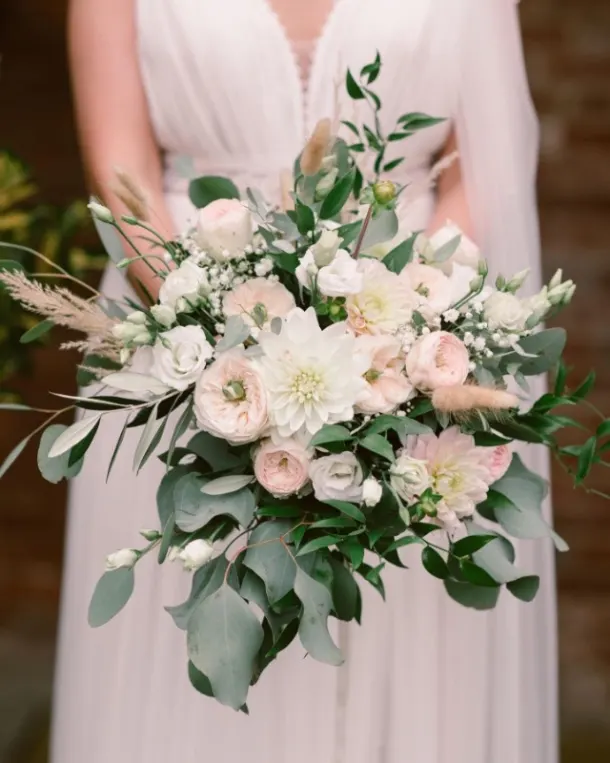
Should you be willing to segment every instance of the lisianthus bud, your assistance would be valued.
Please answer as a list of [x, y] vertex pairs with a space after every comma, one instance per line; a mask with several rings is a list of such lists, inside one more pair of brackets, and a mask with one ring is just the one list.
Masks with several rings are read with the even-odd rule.
[[383, 180], [375, 183], [372, 187], [374, 198], [380, 204], [388, 204], [396, 198], [397, 189], [395, 184], [391, 181], [387, 180]]
[[172, 307], [168, 305], [163, 305], [159, 304], [152, 307], [151, 309], [151, 313], [156, 321], [164, 327], [168, 328], [172, 326], [176, 319], [176, 313]]
[[161, 538], [161, 534], [157, 530], [151, 529], [140, 529], [140, 535], [149, 542], [153, 542]]
[[124, 548], [108, 555], [106, 559], [106, 571], [113, 571], [122, 568], [132, 568], [138, 560], [140, 554], [136, 549]]
[[311, 248], [315, 264], [319, 268], [327, 266], [334, 258], [338, 250], [341, 240], [335, 230], [325, 230], [320, 236], [317, 242]]
[[549, 289], [553, 289], [561, 284], [563, 275], [562, 269], [558, 269], [553, 276], [550, 281], [548, 285]]
[[141, 330], [134, 336], [132, 340], [133, 344], [138, 345], [146, 345], [151, 343], [152, 337], [148, 330], [144, 329], [146, 330]]
[[202, 539], [198, 539], [189, 543], [179, 552], [178, 557], [181, 560], [186, 571], [194, 571], [198, 569], [208, 562], [212, 558], [214, 550], [212, 545], [208, 542]]
[[483, 276], [478, 276], [471, 280], [469, 284], [470, 291], [476, 292], [480, 290], [483, 284], [484, 280]]
[[147, 317], [145, 313], [141, 311], [134, 311], [128, 315], [126, 320], [133, 324], [145, 325], [147, 321]]
[[526, 268], [513, 276], [506, 286], [506, 290], [514, 293], [519, 290], [524, 283], [528, 276], [530, 272], [531, 268]]
[[103, 222], [109, 223], [113, 223], [115, 219], [110, 209], [98, 202], [92, 201], [87, 205], [90, 211], [95, 218]]
[[134, 338], [142, 332], [142, 327], [129, 321], [124, 321], [113, 326], [112, 333], [115, 338], [121, 341], [128, 342], [133, 341]]
[[372, 507], [378, 504], [381, 499], [383, 491], [380, 482], [370, 476], [362, 483], [362, 502], [368, 507]]

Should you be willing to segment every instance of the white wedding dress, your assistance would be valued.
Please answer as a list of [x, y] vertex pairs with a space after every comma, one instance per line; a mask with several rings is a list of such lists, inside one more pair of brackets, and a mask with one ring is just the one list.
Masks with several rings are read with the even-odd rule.
[[[341, 627], [338, 636], [347, 660], [339, 670], [305, 658], [298, 642], [281, 655], [250, 694], [248, 718], [197, 694], [187, 681], [185, 635], [162, 608], [184, 600], [191, 578], [173, 565], [158, 566], [152, 557], [137, 566], [135, 594], [123, 612], [102, 629], [88, 629], [87, 604], [109, 551], [138, 543], [138, 528], [156, 526], [155, 489], [163, 470], [151, 460], [137, 479], [132, 473], [129, 439], [107, 485], [104, 474], [122, 421], [106, 421], [89, 453], [86, 466], [72, 486], [56, 686], [52, 763], [199, 763], [203, 761], [265, 763], [556, 763], [556, 644], [553, 550], [546, 542], [518, 543], [519, 566], [542, 576], [543, 584], [535, 603], [523, 604], [504, 591], [496, 611], [480, 614], [451, 602], [441, 582], [424, 573], [415, 557], [409, 570], [386, 569], [387, 603], [364, 585], [364, 625]], [[185, 171], [231, 175], [240, 186], [253, 185], [277, 199], [280, 173], [290, 166], [316, 119], [335, 113], [335, 79], [348, 65], [357, 70], [380, 50], [384, 69], [375, 86], [384, 103], [384, 124], [410, 109], [450, 117], [455, 126], [478, 242], [494, 268], [509, 274], [531, 266], [537, 281], [539, 268], [534, 181], [538, 136], [524, 71], [515, 0], [337, 0], [316, 45], [304, 88], [295, 49], [267, 0], [137, 0], [141, 68], [156, 134], [167, 155], [166, 192], [168, 206], [180, 228], [191, 215]], [[416, 182], [425, 177], [449, 130], [449, 122], [400, 144], [408, 155], [398, 179]], [[404, 228], [425, 229], [435, 204], [432, 192], [424, 189], [402, 215]], [[114, 296], [126, 289], [120, 273], [110, 270], [103, 289]], [[527, 457], [530, 467], [545, 472], [546, 462], [533, 448]], [[351, 105], [342, 100], [342, 118], [352, 119]]]

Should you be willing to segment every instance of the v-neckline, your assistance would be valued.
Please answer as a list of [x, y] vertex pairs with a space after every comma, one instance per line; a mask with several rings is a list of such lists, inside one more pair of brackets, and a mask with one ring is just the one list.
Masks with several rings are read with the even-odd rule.
[[301, 121], [304, 137], [310, 126], [310, 102], [314, 80], [316, 73], [321, 50], [326, 42], [332, 25], [340, 8], [347, 0], [334, 0], [317, 35], [311, 39], [312, 49], [309, 70], [305, 77], [301, 77], [301, 68], [295, 45], [296, 40], [292, 40], [288, 32], [288, 28], [279, 13], [270, 0], [257, 0], [268, 15], [272, 24], [285, 47], [290, 61], [293, 75], [296, 81], [299, 97]]

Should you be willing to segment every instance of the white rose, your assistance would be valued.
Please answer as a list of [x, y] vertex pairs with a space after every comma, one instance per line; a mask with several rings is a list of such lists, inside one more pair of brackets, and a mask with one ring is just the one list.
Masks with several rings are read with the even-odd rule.
[[354, 501], [359, 502], [362, 498], [363, 471], [355, 455], [351, 452], [344, 452], [339, 454], [332, 454], [312, 461], [309, 470], [309, 475], [313, 485], [315, 497], [320, 501], [333, 500]]
[[502, 292], [493, 292], [487, 299], [484, 304], [484, 315], [490, 331], [494, 331], [500, 329], [510, 332], [518, 333], [524, 330], [526, 321], [531, 313], [520, 299], [513, 294]]
[[341, 240], [335, 230], [324, 230], [317, 242], [310, 249], [316, 266], [321, 268], [330, 264], [334, 258], [338, 251]]
[[194, 237], [199, 246], [220, 263], [243, 253], [246, 247], [252, 245], [253, 235], [253, 224], [251, 215], [247, 208], [237, 199], [217, 199], [199, 211], [196, 230]]
[[454, 263], [467, 266], [476, 270], [481, 257], [480, 251], [476, 244], [463, 233], [459, 227], [449, 220], [446, 225], [437, 230], [429, 240], [434, 251], [438, 251], [442, 246], [446, 244], [457, 236], [461, 237], [458, 247], [448, 260], [438, 265], [445, 273], [450, 274]]
[[402, 453], [390, 470], [390, 481], [391, 485], [401, 498], [409, 504], [414, 503], [432, 484], [426, 461], [414, 458], [404, 453]]
[[159, 298], [161, 305], [167, 305], [178, 311], [187, 309], [198, 302], [200, 295], [205, 294], [209, 286], [206, 272], [191, 260], [187, 259], [176, 269], [170, 272], [160, 287]]
[[213, 349], [207, 340], [203, 330], [197, 326], [180, 326], [160, 334], [153, 348], [153, 360], [151, 374], [168, 386], [178, 390], [184, 390], [198, 379], [206, 364], [213, 354]]
[[136, 549], [124, 548], [108, 555], [106, 558], [106, 571], [113, 571], [122, 568], [133, 568], [139, 557], [139, 553]]
[[362, 502], [368, 507], [372, 507], [378, 504], [382, 497], [383, 490], [381, 484], [376, 479], [369, 477], [362, 483]]
[[295, 272], [298, 282], [305, 288], [310, 289], [311, 287], [313, 277], [317, 275], [318, 271], [318, 267], [315, 262], [314, 255], [311, 247], [300, 260], [300, 262]]
[[182, 549], [178, 552], [177, 557], [181, 560], [186, 571], [195, 571], [204, 565], [212, 558], [214, 551], [213, 546], [205, 540], [201, 539], [197, 539], [189, 543]]
[[318, 271], [318, 288], [321, 294], [328, 297], [341, 297], [359, 293], [363, 287], [363, 276], [358, 267], [358, 262], [346, 250], [340, 249], [331, 263]]
[[158, 304], [151, 307], [151, 313], [156, 321], [161, 325], [167, 328], [171, 327], [176, 320], [176, 312], [170, 305], [164, 304]]

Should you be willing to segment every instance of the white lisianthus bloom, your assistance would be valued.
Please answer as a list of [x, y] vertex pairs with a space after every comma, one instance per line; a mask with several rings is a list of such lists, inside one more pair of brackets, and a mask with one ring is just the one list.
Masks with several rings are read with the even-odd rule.
[[473, 436], [461, 433], [458, 427], [450, 427], [437, 436], [432, 434], [426, 435], [408, 436], [404, 455], [425, 462], [431, 479], [431, 487], [434, 493], [441, 496], [441, 500], [436, 506], [438, 520], [448, 529], [456, 528], [460, 520], [473, 515], [477, 504], [486, 500], [490, 476], [490, 470], [479, 448], [475, 444]]
[[410, 505], [417, 501], [421, 494], [431, 486], [431, 479], [426, 461], [412, 457], [403, 451], [390, 469], [390, 484], [400, 497]]
[[415, 309], [428, 321], [446, 311], [453, 304], [452, 286], [448, 277], [438, 268], [410, 261], [403, 269], [400, 274], [400, 278], [405, 282], [413, 293], [411, 300]]
[[242, 254], [247, 247], [252, 244], [254, 234], [252, 217], [248, 209], [238, 199], [217, 199], [201, 209], [198, 215], [196, 231], [193, 238], [201, 248], [219, 262], [223, 262]]
[[105, 567], [106, 571], [113, 571], [122, 568], [132, 568], [138, 560], [140, 554], [136, 549], [124, 548], [110, 554], [106, 558], [106, 563]]
[[190, 259], [186, 259], [177, 269], [171, 271], [164, 280], [159, 291], [159, 300], [162, 305], [167, 305], [177, 311], [183, 311], [198, 302], [200, 295], [205, 294], [210, 290], [206, 271]]
[[263, 380], [254, 363], [247, 358], [243, 350], [237, 348], [223, 353], [200, 376], [194, 392], [194, 408], [199, 427], [215, 436], [234, 444], [241, 444], [253, 442], [261, 436], [268, 424], [268, 413], [267, 394]]
[[363, 275], [358, 267], [358, 260], [354, 259], [345, 249], [339, 249], [331, 263], [321, 268], [318, 274], [318, 289], [323, 296], [330, 297], [343, 297], [359, 293], [363, 287]]
[[177, 553], [177, 558], [181, 560], [185, 570], [191, 572], [196, 570], [205, 565], [213, 557], [214, 549], [212, 545], [207, 541], [203, 539], [197, 539], [189, 543]]
[[320, 501], [339, 500], [350, 502], [361, 502], [363, 492], [363, 473], [361, 465], [354, 454], [350, 450], [339, 454], [331, 454], [312, 461], [309, 468], [309, 475], [312, 482], [315, 497]]
[[472, 268], [476, 271], [479, 261], [482, 260], [480, 251], [476, 244], [463, 233], [459, 227], [449, 220], [445, 225], [436, 231], [429, 240], [430, 245], [434, 251], [438, 251], [442, 246], [446, 244], [457, 236], [460, 236], [460, 241], [456, 250], [449, 259], [442, 263], [438, 265], [445, 273], [450, 274], [455, 264], [462, 265]]
[[365, 479], [362, 485], [362, 501], [366, 507], [374, 507], [379, 503], [382, 497], [383, 491], [381, 483], [377, 480], [371, 477]]
[[411, 321], [413, 308], [413, 295], [408, 285], [397, 275], [391, 272], [380, 262], [370, 259], [358, 259], [358, 267], [363, 276], [364, 284], [360, 292], [347, 298], [346, 305], [348, 316], [348, 325], [355, 334], [395, 334], [401, 326]]
[[344, 324], [339, 323], [322, 330], [312, 307], [305, 311], [296, 308], [286, 318], [279, 334], [263, 332], [258, 339], [264, 354], [255, 360], [263, 378], [269, 401], [271, 424], [277, 427], [281, 436], [288, 437], [302, 429], [313, 435], [325, 424], [349, 420], [353, 416], [355, 404], [365, 387], [362, 375], [366, 370], [366, 359], [355, 353], [355, 338], [347, 332]]
[[201, 328], [193, 325], [176, 327], [159, 335], [158, 339], [152, 349], [152, 363], [151, 374], [167, 385], [178, 390], [185, 390], [188, 386], [196, 381], [205, 367], [207, 362], [213, 356], [213, 349], [207, 340], [205, 334]]
[[519, 333], [523, 331], [527, 320], [531, 313], [521, 299], [510, 293], [495, 291], [485, 300], [484, 307], [484, 316], [490, 331], [495, 331], [499, 329], [513, 333]]

